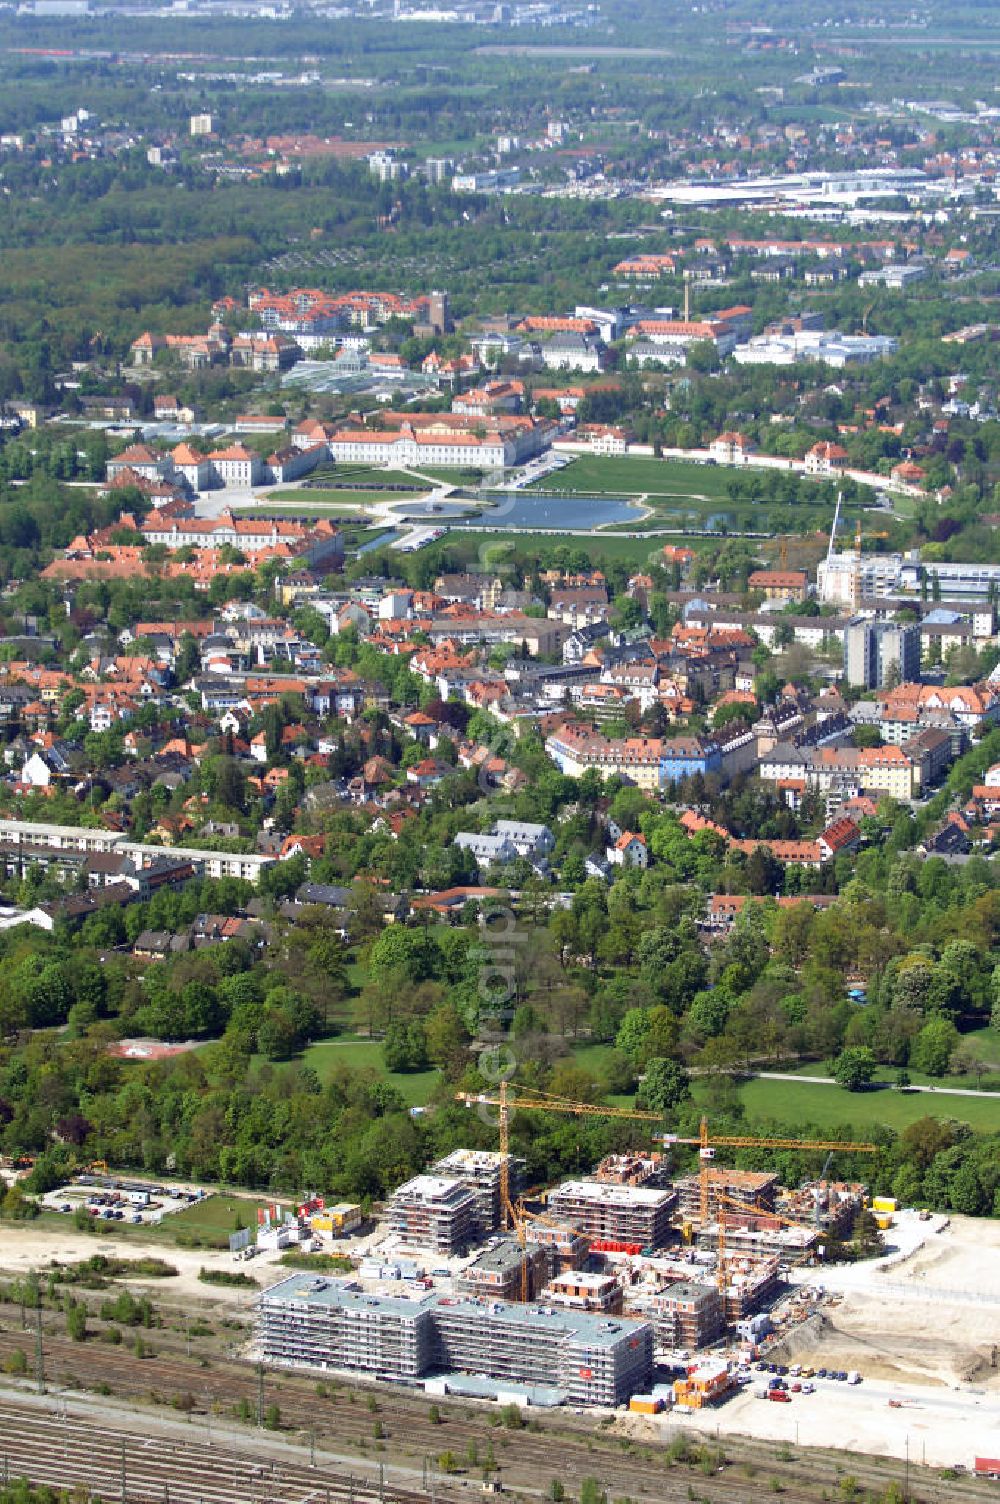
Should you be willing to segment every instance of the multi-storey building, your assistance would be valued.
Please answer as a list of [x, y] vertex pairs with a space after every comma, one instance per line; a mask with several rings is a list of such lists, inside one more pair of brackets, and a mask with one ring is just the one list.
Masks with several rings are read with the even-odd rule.
[[471, 1296], [514, 1302], [520, 1301], [524, 1290], [529, 1301], [537, 1297], [549, 1274], [552, 1256], [547, 1248], [537, 1243], [521, 1245], [515, 1238], [494, 1240], [457, 1278], [456, 1287], [460, 1293]]
[[548, 1206], [554, 1218], [568, 1223], [594, 1240], [637, 1245], [641, 1247], [660, 1247], [669, 1240], [671, 1215], [677, 1200], [674, 1190], [582, 1180], [565, 1182], [549, 1194]]
[[458, 1371], [482, 1376], [496, 1383], [498, 1391], [515, 1386], [540, 1386], [563, 1393], [571, 1403], [616, 1406], [647, 1386], [652, 1375], [653, 1333], [649, 1323], [565, 1309], [508, 1304], [502, 1301], [429, 1296], [414, 1300], [366, 1294], [348, 1283], [299, 1273], [264, 1291], [259, 1304], [259, 1333], [262, 1352], [267, 1361], [357, 1372], [384, 1379], [411, 1382], [433, 1372]]
[[571, 1270], [562, 1273], [553, 1278], [542, 1294], [543, 1303], [581, 1311], [598, 1311], [612, 1314], [621, 1313], [623, 1306], [623, 1288], [614, 1275], [587, 1271]]
[[850, 685], [865, 688], [884, 687], [895, 679], [896, 683], [919, 680], [920, 667], [920, 631], [917, 625], [858, 619], [849, 623], [844, 632], [844, 665], [846, 682]]
[[709, 1345], [722, 1335], [725, 1324], [724, 1301], [715, 1286], [691, 1281], [678, 1281], [654, 1297], [649, 1304], [657, 1345], [664, 1348], [687, 1348], [690, 1352]]
[[436, 1358], [439, 1368], [484, 1374], [500, 1383], [549, 1387], [564, 1392], [572, 1403], [615, 1406], [646, 1386], [652, 1373], [653, 1333], [648, 1323], [558, 1308], [438, 1299], [432, 1316], [437, 1337]]
[[[487, 1237], [499, 1226], [502, 1214], [501, 1199], [501, 1173], [503, 1157], [500, 1153], [459, 1148], [434, 1164], [429, 1171], [432, 1176], [460, 1181], [473, 1191], [475, 1202], [475, 1230], [481, 1238]], [[509, 1190], [512, 1196], [517, 1193], [520, 1164], [508, 1155]]]
[[473, 1242], [478, 1221], [478, 1201], [475, 1189], [462, 1180], [436, 1175], [421, 1175], [405, 1183], [392, 1196], [388, 1205], [389, 1228], [403, 1244], [448, 1255], [463, 1252]]
[[[744, 1207], [754, 1207], [773, 1210], [778, 1187], [778, 1175], [766, 1172], [753, 1172], [714, 1166], [707, 1171], [708, 1187], [708, 1209], [710, 1217], [716, 1217], [720, 1204], [720, 1197]], [[679, 1198], [680, 1210], [685, 1219], [698, 1220], [701, 1214], [701, 1173], [679, 1178], [674, 1185]]]

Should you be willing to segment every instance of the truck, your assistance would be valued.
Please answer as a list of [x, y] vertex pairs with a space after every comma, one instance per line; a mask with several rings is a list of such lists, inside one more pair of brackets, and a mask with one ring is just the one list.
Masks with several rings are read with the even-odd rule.
[[783, 1403], [791, 1403], [791, 1397], [785, 1390], [771, 1389], [768, 1394], [768, 1398], [772, 1401]]
[[851, 1385], [857, 1385], [862, 1382], [860, 1373], [857, 1371], [850, 1371], [847, 1375], [847, 1383]]
[[766, 1400], [770, 1392], [764, 1385], [759, 1385], [754, 1388], [754, 1398]]

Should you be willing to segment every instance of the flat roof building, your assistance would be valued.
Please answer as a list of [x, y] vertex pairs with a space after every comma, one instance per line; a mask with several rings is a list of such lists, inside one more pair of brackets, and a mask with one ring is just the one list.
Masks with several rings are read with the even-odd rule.
[[535, 1298], [545, 1283], [554, 1259], [550, 1250], [537, 1243], [521, 1246], [514, 1237], [492, 1241], [461, 1274], [456, 1281], [456, 1289], [462, 1294], [516, 1302], [522, 1300], [522, 1290], [526, 1288], [528, 1300]]
[[649, 1307], [653, 1322], [657, 1346], [665, 1348], [686, 1348], [690, 1351], [706, 1346], [718, 1339], [724, 1331], [725, 1319], [723, 1299], [715, 1286], [691, 1281], [678, 1281], [653, 1297]]
[[565, 1272], [555, 1277], [542, 1293], [541, 1298], [544, 1303], [581, 1311], [598, 1311], [610, 1314], [619, 1313], [623, 1310], [623, 1288], [614, 1275], [573, 1270]]
[[632, 1393], [648, 1388], [652, 1373], [653, 1333], [649, 1322], [606, 1317], [578, 1311], [431, 1295], [418, 1300], [364, 1294], [348, 1282], [296, 1274], [261, 1294], [259, 1305], [259, 1331], [263, 1356], [270, 1361], [357, 1372], [388, 1380], [411, 1380], [450, 1370], [480, 1375], [513, 1386], [545, 1386], [561, 1391], [571, 1403], [613, 1406], [626, 1402]]
[[568, 1223], [593, 1239], [656, 1248], [666, 1243], [670, 1235], [670, 1220], [677, 1198], [674, 1190], [583, 1180], [565, 1182], [549, 1194], [548, 1207], [554, 1217]]
[[[474, 1194], [476, 1210], [476, 1232], [481, 1239], [487, 1237], [500, 1226], [502, 1216], [501, 1197], [501, 1173], [503, 1156], [498, 1152], [458, 1148], [430, 1167], [430, 1175], [462, 1181]], [[512, 1156], [508, 1156], [511, 1197], [516, 1194], [519, 1178], [519, 1165]]]
[[464, 1252], [475, 1239], [478, 1220], [478, 1204], [475, 1190], [462, 1180], [427, 1173], [409, 1180], [393, 1194], [388, 1205], [389, 1228], [403, 1244], [447, 1255]]

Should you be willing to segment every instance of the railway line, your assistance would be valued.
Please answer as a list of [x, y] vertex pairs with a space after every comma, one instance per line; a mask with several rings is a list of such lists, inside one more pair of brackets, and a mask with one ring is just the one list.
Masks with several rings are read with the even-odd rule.
[[392, 1469], [346, 1472], [339, 1464], [311, 1466], [261, 1454], [257, 1448], [210, 1445], [196, 1438], [179, 1441], [169, 1436], [144, 1435], [73, 1412], [58, 1398], [49, 1412], [16, 1401], [0, 1400], [0, 1466], [6, 1479], [24, 1475], [36, 1484], [83, 1488], [124, 1504], [229, 1504], [238, 1499], [247, 1504], [262, 1504], [274, 1498], [330, 1504], [415, 1504], [427, 1498], [426, 1489], [403, 1487], [386, 1480]]
[[[686, 1500], [689, 1486], [712, 1504], [745, 1504], [749, 1494], [778, 1477], [786, 1504], [815, 1504], [819, 1479], [831, 1494], [846, 1471], [876, 1495], [901, 1474], [900, 1466], [887, 1460], [805, 1449], [779, 1459], [776, 1443], [723, 1435], [717, 1443], [731, 1463], [720, 1469], [707, 1458], [697, 1467], [671, 1465], [664, 1446], [684, 1429], [672, 1424], [661, 1438], [634, 1440], [564, 1411], [533, 1418], [531, 1428], [511, 1431], [497, 1425], [497, 1413], [456, 1399], [443, 1403], [444, 1421], [433, 1420], [426, 1396], [305, 1371], [269, 1369], [262, 1378], [251, 1361], [223, 1354], [186, 1356], [167, 1347], [185, 1338], [163, 1331], [140, 1334], [156, 1352], [142, 1358], [127, 1346], [109, 1347], [94, 1338], [83, 1345], [48, 1329], [42, 1335], [47, 1385], [64, 1392], [51, 1402], [73, 1410], [75, 1390], [107, 1397], [108, 1407], [125, 1403], [142, 1407], [133, 1424], [97, 1425], [94, 1435], [113, 1439], [62, 1456], [58, 1448], [95, 1425], [90, 1415], [101, 1400], [79, 1400], [83, 1414], [25, 1429], [6, 1424], [6, 1409], [41, 1402], [41, 1397], [0, 1398], [0, 1456], [9, 1437], [6, 1466], [43, 1482], [67, 1482], [52, 1472], [59, 1461], [104, 1468], [97, 1483], [87, 1471], [71, 1478], [120, 1500], [122, 1437], [131, 1438], [139, 1462], [153, 1461], [150, 1473], [138, 1472], [126, 1495], [132, 1504], [211, 1504], [265, 1504], [249, 1494], [248, 1454], [256, 1457], [272, 1436], [257, 1429], [232, 1433], [238, 1406], [253, 1419], [262, 1404], [278, 1403], [285, 1448], [297, 1446], [301, 1461], [287, 1464], [289, 1480], [269, 1488], [268, 1498], [323, 1503], [316, 1486], [356, 1473], [353, 1495], [331, 1492], [330, 1499], [368, 1504], [379, 1457], [388, 1464], [381, 1497], [397, 1504], [429, 1496], [425, 1490], [388, 1485], [389, 1476], [423, 1479], [425, 1460], [449, 1451], [462, 1460], [469, 1442], [492, 1452], [508, 1492], [541, 1498], [555, 1476], [574, 1494], [586, 1476], [597, 1476], [612, 1498]], [[991, 1497], [986, 1485], [968, 1479], [948, 1481], [913, 1467], [913, 1496], [929, 1504], [977, 1503]], [[21, 1328], [9, 1306], [0, 1315], [0, 1364], [20, 1347], [34, 1372], [34, 1331]], [[441, 1476], [436, 1489], [441, 1499], [479, 1485], [479, 1463], [456, 1484]], [[187, 1462], [193, 1456], [197, 1481], [222, 1479], [216, 1460], [228, 1459], [220, 1497], [207, 1486], [192, 1494]], [[183, 1439], [161, 1458], [150, 1433], [172, 1423]], [[180, 1399], [193, 1410], [190, 1424], [178, 1423], [170, 1407]], [[372, 1457], [375, 1416], [384, 1439]], [[218, 1445], [205, 1450], [214, 1423]], [[316, 1392], [319, 1379], [330, 1386], [326, 1394]], [[147, 1492], [159, 1472], [158, 1492]], [[317, 1467], [307, 1461], [314, 1447]]]

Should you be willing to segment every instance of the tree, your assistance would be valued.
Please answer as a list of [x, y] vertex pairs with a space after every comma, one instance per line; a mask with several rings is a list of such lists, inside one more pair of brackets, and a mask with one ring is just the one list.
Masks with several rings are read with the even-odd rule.
[[468, 1059], [468, 1046], [471, 1036], [457, 1008], [450, 1002], [443, 1002], [429, 1012], [424, 1022], [424, 1028], [427, 1058], [452, 1080], [460, 1075]]
[[874, 1076], [876, 1063], [873, 1053], [867, 1046], [855, 1046], [843, 1049], [835, 1062], [833, 1072], [835, 1080], [847, 1090], [854, 1092], [863, 1090], [870, 1084]]
[[685, 1099], [689, 1093], [689, 1075], [680, 1063], [672, 1059], [654, 1058], [648, 1062], [638, 1096], [639, 1103], [650, 1110], [665, 1113]]
[[751, 892], [758, 896], [767, 896], [779, 891], [782, 883], [783, 867], [766, 845], [756, 846], [749, 856], [746, 867], [747, 882]]
[[218, 802], [230, 809], [240, 812], [244, 811], [246, 806], [246, 793], [245, 776], [238, 762], [231, 758], [221, 757], [214, 760], [214, 764], [210, 771], [214, 779], [214, 794]]
[[406, 1023], [396, 1021], [387, 1027], [383, 1044], [383, 1056], [386, 1069], [392, 1072], [412, 1072], [426, 1070], [428, 1063], [427, 1038], [423, 1022], [417, 1018]]
[[87, 1307], [83, 1303], [72, 1301], [66, 1307], [66, 1321], [67, 1333], [73, 1341], [82, 1342], [86, 1340], [87, 1334]]
[[937, 1017], [929, 1020], [916, 1037], [911, 1048], [910, 1063], [914, 1068], [934, 1077], [946, 1075], [951, 1057], [959, 1042], [958, 1031], [949, 1019]]
[[33, 1199], [26, 1197], [20, 1185], [15, 1182], [8, 1189], [0, 1202], [0, 1215], [6, 1221], [21, 1221], [33, 1219], [39, 1215], [39, 1209], [37, 1204]]

